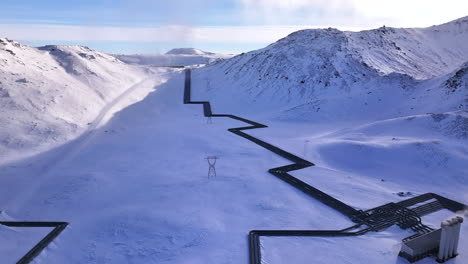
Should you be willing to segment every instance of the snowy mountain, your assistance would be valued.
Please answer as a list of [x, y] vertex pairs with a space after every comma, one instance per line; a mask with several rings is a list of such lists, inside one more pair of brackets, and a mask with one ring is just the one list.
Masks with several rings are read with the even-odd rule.
[[459, 67], [468, 60], [468, 47], [466, 44], [468, 37], [468, 17], [464, 17], [444, 24], [427, 28], [409, 28], [409, 29], [383, 27], [378, 29], [359, 32], [346, 32], [349, 48], [360, 59], [383, 74], [388, 74], [392, 72], [397, 72], [406, 74], [416, 79], [426, 79], [441, 75], [452, 71]]
[[176, 48], [171, 50], [164, 54], [146, 55], [115, 55], [116, 57], [125, 62], [131, 64], [147, 65], [158, 66], [186, 66], [202, 64], [208, 64], [220, 60], [230, 58], [234, 55], [208, 52], [193, 48]]
[[281, 119], [334, 119], [365, 118], [371, 120], [430, 112], [442, 112], [466, 109], [468, 92], [466, 89], [457, 89], [457, 94], [447, 92], [446, 86], [455, 76], [463, 74], [468, 58], [468, 18], [462, 18], [443, 25], [419, 29], [401, 29], [384, 27], [360, 32], [344, 32], [334, 29], [312, 29], [295, 32], [263, 49], [243, 54], [196, 70], [194, 74], [200, 97], [220, 102], [219, 107], [228, 111], [239, 111], [238, 104], [246, 105], [242, 111], [259, 112], [277, 111]]
[[6, 162], [28, 155], [72, 139], [85, 130], [95, 126], [95, 119], [102, 113], [102, 109], [131, 86], [142, 81], [146, 75], [145, 71], [136, 67], [129, 66], [109, 55], [80, 46], [48, 46], [37, 48], [28, 47], [12, 40], [0, 38], [0, 118], [0, 162]]

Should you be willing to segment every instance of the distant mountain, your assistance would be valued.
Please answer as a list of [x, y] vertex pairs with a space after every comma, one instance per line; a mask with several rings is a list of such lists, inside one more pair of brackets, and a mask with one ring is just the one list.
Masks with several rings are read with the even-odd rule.
[[174, 48], [164, 54], [169, 55], [216, 55], [216, 53], [209, 52], [203, 51], [199, 49], [191, 48]]
[[[345, 32], [330, 28], [303, 30], [294, 33], [262, 49], [239, 55], [227, 60], [212, 64], [194, 71], [195, 94], [199, 100], [209, 99], [222, 111], [239, 111], [260, 113], [264, 111], [277, 111], [280, 118], [289, 119], [341, 119], [358, 118], [371, 119], [388, 118], [430, 112], [439, 112], [465, 110], [468, 105], [468, 91], [465, 80], [466, 64], [468, 58], [468, 18], [466, 17], [442, 25], [425, 28], [415, 28], [411, 29], [382, 27], [377, 29], [358, 32]], [[457, 88], [450, 90], [450, 84]]]
[[234, 55], [226, 54], [222, 54], [203, 51], [198, 49], [190, 48], [176, 48], [171, 50], [164, 54], [146, 55], [114, 55], [119, 59], [127, 63], [134, 64], [146, 65], [159, 66], [186, 66], [202, 64], [208, 64], [220, 60], [230, 58]]

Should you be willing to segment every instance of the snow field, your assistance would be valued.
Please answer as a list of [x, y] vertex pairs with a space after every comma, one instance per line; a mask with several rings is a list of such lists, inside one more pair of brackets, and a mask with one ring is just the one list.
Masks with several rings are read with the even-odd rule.
[[[40, 162], [27, 161], [11, 167], [6, 166], [1, 169], [6, 176], [11, 171], [18, 180], [9, 185], [11, 189], [17, 189], [23, 184], [41, 182], [39, 187], [28, 200], [5, 196], [1, 199], [10, 201], [7, 212], [17, 218], [34, 218], [38, 220], [65, 219], [71, 223], [60, 238], [60, 249], [47, 251], [47, 263], [186, 263], [237, 263], [247, 260], [247, 235], [249, 230], [263, 228], [277, 228], [306, 229], [311, 227], [342, 228], [350, 224], [348, 220], [267, 173], [267, 169], [287, 162], [225, 130], [241, 123], [215, 118], [212, 125], [207, 125], [201, 107], [182, 105], [183, 81], [181, 75], [160, 86], [145, 99], [119, 112], [104, 126], [96, 129], [94, 138], [72, 158], [58, 163], [46, 180], [41, 179], [40, 175], [31, 176], [34, 166], [45, 162], [52, 153], [41, 153]], [[218, 178], [207, 179], [208, 165], [204, 157], [215, 154], [221, 157], [217, 164]], [[21, 206], [14, 205], [17, 200], [24, 200]], [[333, 223], [328, 223], [327, 219], [333, 219]]]

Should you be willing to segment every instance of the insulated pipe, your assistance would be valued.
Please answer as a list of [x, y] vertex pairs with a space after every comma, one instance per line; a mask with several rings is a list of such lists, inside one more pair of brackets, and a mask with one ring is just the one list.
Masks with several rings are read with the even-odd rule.
[[443, 221], [441, 224], [441, 236], [439, 248], [438, 257], [438, 261], [442, 261], [441, 262], [445, 261], [447, 254], [447, 228], [449, 224], [448, 221]]
[[446, 220], [441, 223], [441, 236], [438, 255], [437, 261], [443, 262], [450, 258], [455, 257], [458, 253], [458, 248], [459, 236], [461, 225], [463, 218], [459, 216]]
[[452, 255], [455, 256], [458, 254], [458, 247], [459, 239], [460, 235], [461, 223], [463, 223], [464, 219], [462, 217], [458, 216], [456, 217], [457, 221], [457, 222], [454, 228], [454, 244], [453, 248]]
[[453, 256], [453, 250], [455, 233], [454, 226], [457, 220], [456, 220], [453, 218], [448, 220], [449, 224], [449, 225], [447, 228], [447, 254], [446, 259], [452, 258]]

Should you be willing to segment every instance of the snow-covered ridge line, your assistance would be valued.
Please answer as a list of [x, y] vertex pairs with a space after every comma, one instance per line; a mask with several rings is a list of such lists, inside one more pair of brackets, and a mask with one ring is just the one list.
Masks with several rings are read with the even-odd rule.
[[[432, 112], [448, 112], [466, 109], [468, 105], [468, 91], [464, 75], [468, 59], [468, 19], [464, 18], [443, 25], [420, 29], [390, 28], [386, 27], [358, 32], [343, 32], [336, 29], [312, 29], [298, 31], [262, 49], [239, 55], [227, 60], [218, 62], [194, 71], [194, 84], [201, 86], [197, 91], [201, 97], [218, 102], [223, 111], [276, 112], [279, 118], [283, 120], [363, 119], [376, 120]], [[455, 86], [459, 88], [452, 89], [448, 86]]]
[[332, 37], [332, 44], [339, 45], [339, 50], [351, 55], [362, 61], [382, 74], [388, 74], [394, 72], [406, 74], [416, 79], [426, 79], [448, 73], [462, 66], [468, 59], [468, 48], [465, 44], [468, 39], [468, 16], [441, 25], [424, 28], [399, 28], [385, 27], [357, 32], [341, 31], [333, 28], [325, 29], [311, 29], [295, 32], [270, 46], [281, 45], [281, 41], [308, 41], [317, 42]]
[[129, 87], [143, 80], [147, 75], [147, 71], [142, 68], [128, 65], [110, 55], [81, 46], [66, 46], [50, 45], [38, 48], [33, 48], [5, 38], [0, 38], [0, 112], [0, 123], [3, 127], [0, 131], [0, 163], [4, 163], [45, 150], [74, 138], [88, 128], [103, 107], [116, 98]]

